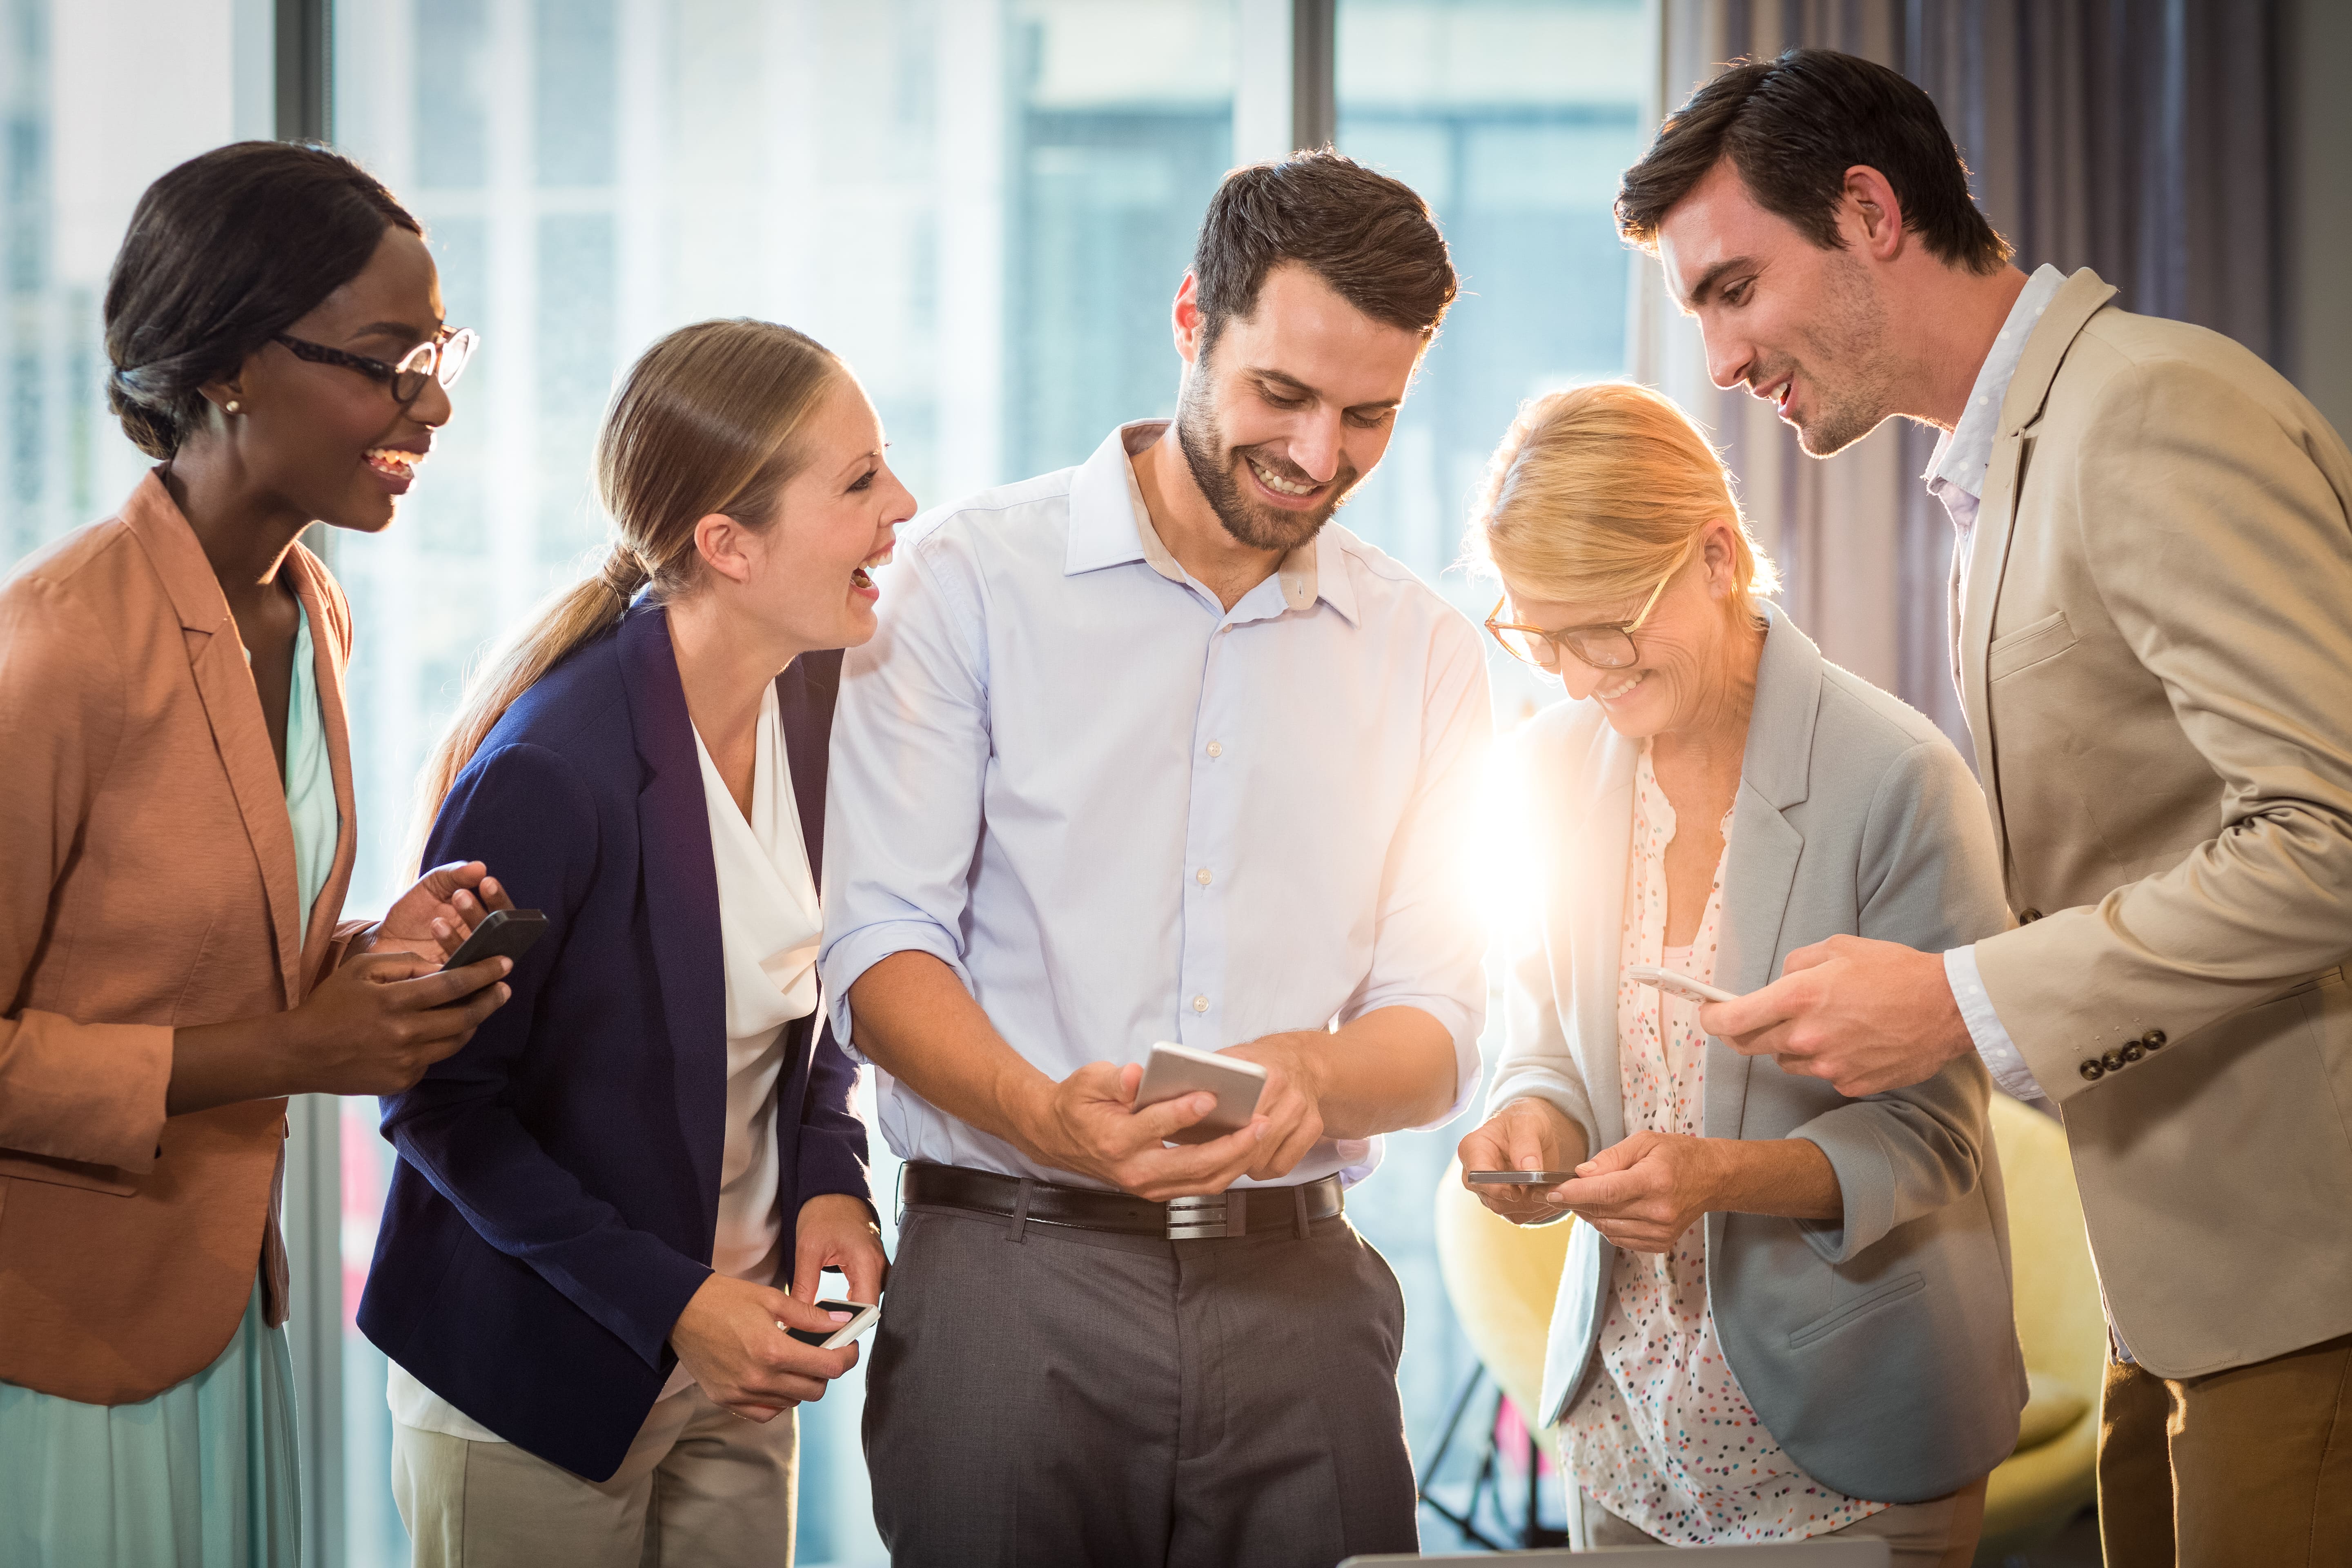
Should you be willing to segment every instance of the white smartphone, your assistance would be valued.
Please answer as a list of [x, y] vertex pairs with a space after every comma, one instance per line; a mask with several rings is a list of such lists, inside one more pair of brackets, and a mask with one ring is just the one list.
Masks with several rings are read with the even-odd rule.
[[1735, 994], [1698, 981], [1678, 972], [1657, 965], [1635, 964], [1628, 967], [1626, 973], [1636, 982], [1696, 1003], [1717, 1002], [1726, 1003], [1738, 1000]]
[[840, 1300], [821, 1300], [815, 1304], [825, 1311], [850, 1311], [852, 1319], [831, 1331], [792, 1329], [779, 1322], [790, 1337], [827, 1351], [847, 1345], [874, 1325], [881, 1310], [880, 1305]]
[[1171, 1135], [1171, 1142], [1189, 1144], [1204, 1143], [1247, 1127], [1266, 1083], [1266, 1070], [1263, 1066], [1231, 1057], [1164, 1042], [1151, 1046], [1136, 1099], [1137, 1109], [1203, 1090], [1216, 1094], [1217, 1105], [1205, 1119]]

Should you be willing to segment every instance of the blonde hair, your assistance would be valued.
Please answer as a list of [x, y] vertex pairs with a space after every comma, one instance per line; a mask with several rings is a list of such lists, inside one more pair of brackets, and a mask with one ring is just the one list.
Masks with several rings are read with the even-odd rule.
[[555, 594], [472, 680], [459, 710], [421, 774], [412, 860], [417, 858], [452, 785], [510, 705], [573, 650], [617, 625], [638, 589], [650, 584], [656, 600], [672, 597], [699, 580], [695, 529], [701, 517], [720, 512], [758, 530], [772, 522], [780, 490], [808, 461], [801, 434], [810, 416], [847, 370], [827, 349], [793, 329], [759, 320], [707, 321], [672, 331], [642, 354], [616, 391], [599, 436], [594, 466], [600, 497], [618, 535], [600, 571]]
[[1718, 518], [1730, 521], [1735, 536], [1733, 609], [1752, 616], [1755, 599], [1778, 590], [1776, 569], [1756, 542], [1732, 491], [1728, 471], [1697, 426], [1671, 398], [1638, 384], [1612, 381], [1549, 395], [1526, 403], [1492, 458], [1472, 531], [1469, 552], [1528, 596], [1568, 602], [1606, 601], [1647, 595], [1676, 565], [1703, 525]]

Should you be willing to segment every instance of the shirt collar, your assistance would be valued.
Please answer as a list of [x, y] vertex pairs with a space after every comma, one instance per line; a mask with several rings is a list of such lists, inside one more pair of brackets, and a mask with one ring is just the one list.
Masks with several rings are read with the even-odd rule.
[[1959, 422], [1939, 439], [1923, 478], [1931, 492], [1941, 495], [1955, 489], [1974, 500], [1980, 500], [2002, 405], [2034, 328], [2066, 279], [2054, 266], [2044, 264], [2032, 275], [2009, 313], [1979, 373]]
[[[1069, 575], [1140, 561], [1171, 582], [1187, 584], [1189, 576], [1152, 527], [1132, 466], [1132, 457], [1162, 437], [1169, 421], [1154, 419], [1129, 423], [1115, 429], [1080, 467], [1069, 494], [1069, 540], [1066, 552], [1065, 574]], [[1335, 555], [1327, 562], [1325, 552], [1328, 524], [1317, 536], [1288, 552], [1278, 567], [1275, 578], [1285, 608], [1299, 611], [1310, 610], [1319, 597], [1353, 624], [1357, 609], [1344, 567]], [[1259, 590], [1255, 590], [1235, 605], [1236, 614]]]

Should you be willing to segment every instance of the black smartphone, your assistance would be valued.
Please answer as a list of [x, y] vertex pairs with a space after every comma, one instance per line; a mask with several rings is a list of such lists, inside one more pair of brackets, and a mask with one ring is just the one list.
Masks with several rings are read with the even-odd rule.
[[543, 935], [548, 923], [542, 912], [537, 910], [494, 910], [478, 925], [457, 952], [446, 960], [445, 968], [457, 968], [498, 955], [518, 961]]

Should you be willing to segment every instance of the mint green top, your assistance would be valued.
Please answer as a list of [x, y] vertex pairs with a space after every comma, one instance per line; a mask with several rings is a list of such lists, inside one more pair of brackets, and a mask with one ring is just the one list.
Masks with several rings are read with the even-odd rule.
[[295, 848], [299, 903], [307, 933], [310, 913], [331, 869], [341, 829], [322, 711], [314, 667], [314, 646], [308, 615], [298, 605], [298, 626], [287, 720], [285, 791]]

